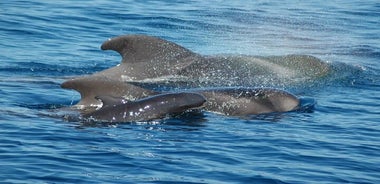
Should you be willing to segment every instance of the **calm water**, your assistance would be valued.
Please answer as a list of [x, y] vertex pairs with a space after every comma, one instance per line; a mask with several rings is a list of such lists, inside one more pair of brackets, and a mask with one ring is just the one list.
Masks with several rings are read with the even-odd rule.
[[[376, 1], [287, 1], [188, 1], [80, 1], [11, 1], [0, 1], [0, 181], [7, 183], [204, 183], [380, 183], [380, 176], [380, 3]], [[316, 100], [317, 104], [311, 111], [287, 113], [279, 115], [254, 117], [246, 119], [233, 118], [209, 113], [202, 115], [168, 119], [156, 122], [89, 126], [45, 115], [57, 108], [75, 103], [80, 97], [76, 92], [61, 89], [58, 85], [71, 76], [89, 74], [116, 65], [121, 59], [116, 53], [101, 51], [98, 46], [109, 37], [136, 33], [154, 35], [173, 41], [201, 54], [238, 54], [261, 55], [310, 54], [337, 66], [333, 76], [296, 89], [290, 86], [286, 89], [304, 98]]]

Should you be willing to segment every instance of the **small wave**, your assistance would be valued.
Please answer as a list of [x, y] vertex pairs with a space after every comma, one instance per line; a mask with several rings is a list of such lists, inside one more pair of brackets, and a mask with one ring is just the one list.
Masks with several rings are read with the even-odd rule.
[[89, 66], [76, 67], [64, 65], [50, 64], [41, 63], [37, 62], [16, 62], [18, 63], [2, 66], [0, 68], [0, 72], [4, 74], [12, 74], [16, 73], [19, 74], [28, 75], [28, 77], [33, 76], [56, 76], [54, 77], [60, 76], [81, 75], [94, 73], [94, 71], [98, 71], [106, 69], [106, 67], [102, 66], [95, 66], [87, 67]]
[[18, 106], [30, 109], [41, 110], [52, 110], [61, 108], [66, 107], [66, 105], [60, 104], [19, 104]]
[[360, 45], [348, 46], [342, 46], [337, 49], [336, 53], [339, 55], [355, 56], [359, 57], [372, 58], [380, 58], [380, 47], [370, 45], [366, 44], [358, 44]]

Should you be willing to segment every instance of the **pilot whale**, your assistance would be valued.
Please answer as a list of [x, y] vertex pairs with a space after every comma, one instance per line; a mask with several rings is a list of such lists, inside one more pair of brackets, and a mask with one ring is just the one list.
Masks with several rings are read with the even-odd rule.
[[106, 40], [101, 46], [101, 50], [112, 50], [118, 52], [122, 57], [121, 64], [103, 71], [94, 74], [97, 75], [110, 77], [116, 80], [131, 82], [148, 82], [152, 81], [156, 82], [171, 83], [178, 82], [181, 84], [186, 83], [190, 87], [200, 87], [247, 86], [259, 86], [284, 87], [283, 85], [297, 84], [328, 75], [331, 71], [330, 65], [313, 56], [305, 55], [265, 56], [231, 55], [225, 55], [207, 56], [201, 55], [172, 42], [156, 37], [144, 35], [123, 35]]
[[122, 57], [121, 63], [116, 66], [110, 68], [93, 74], [86, 77], [102, 77], [124, 82], [155, 83], [165, 85], [169, 83], [176, 87], [214, 87], [237, 86], [261, 86], [283, 88], [290, 85], [302, 84], [309, 81], [327, 76], [332, 70], [331, 66], [327, 63], [315, 57], [307, 55], [263, 56], [231, 55], [204, 56], [193, 52], [175, 43], [156, 37], [144, 35], [123, 35], [106, 40], [101, 46], [101, 50], [112, 50], [118, 52]]
[[[206, 100], [203, 109], [209, 111], [231, 116], [241, 116], [253, 114], [259, 114], [277, 112], [286, 112], [296, 110], [300, 107], [300, 100], [294, 95], [283, 90], [268, 88], [254, 88], [234, 87], [224, 88], [202, 88], [185, 90], [183, 91], [202, 95]], [[174, 96], [174, 94], [165, 96], [165, 92], [161, 93], [140, 87], [131, 84], [118, 81], [106, 80], [103, 78], [96, 77], [91, 80], [87, 78], [79, 80], [74, 80], [64, 83], [64, 87], [71, 88], [79, 91], [81, 95], [81, 99], [76, 106], [78, 108], [84, 113], [90, 113], [94, 112], [99, 117], [103, 116], [107, 117], [107, 113], [112, 111], [115, 105], [122, 104], [123, 101], [131, 101], [127, 106], [133, 106], [139, 103], [133, 103], [134, 101], [141, 102], [138, 100], [149, 98], [149, 96], [153, 96], [156, 101], [161, 98], [166, 99]], [[107, 110], [95, 110], [100, 107]], [[148, 103], [153, 101], [147, 101], [143, 100], [144, 103]], [[175, 106], [173, 103], [173, 109]]]
[[81, 116], [87, 120], [103, 121], [110, 122], [120, 122], [143, 121], [151, 120], [165, 117], [166, 115], [180, 113], [185, 112], [186, 110], [198, 108], [202, 106], [206, 101], [205, 97], [202, 95], [197, 93], [182, 92], [178, 93], [173, 93], [161, 94], [152, 96], [134, 101], [128, 101], [122, 98], [117, 98], [109, 96], [100, 96], [96, 98], [103, 103], [103, 106], [99, 109], [89, 113], [83, 114], [85, 115]]

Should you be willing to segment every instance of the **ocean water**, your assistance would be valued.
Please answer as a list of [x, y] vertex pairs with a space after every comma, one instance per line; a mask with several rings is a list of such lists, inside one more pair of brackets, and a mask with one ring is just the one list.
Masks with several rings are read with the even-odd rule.
[[[380, 4], [377, 0], [327, 1], [226, 1], [221, 0], [205, 1], [198, 0], [184, 1], [125, 0], [121, 1], [45, 1], [12, 0], [0, 1], [0, 183], [380, 183]], [[108, 38], [125, 34], [146, 34], [167, 39], [201, 54], [241, 54], [265, 56], [272, 55], [301, 54], [313, 55], [337, 67], [332, 75], [297, 88], [285, 87], [303, 99], [316, 102], [313, 108], [306, 111], [243, 118], [229, 117], [208, 112], [150, 122], [90, 125], [79, 122], [68, 122], [64, 118], [46, 115], [55, 112], [61, 107], [69, 106], [80, 99], [78, 92], [60, 89], [60, 83], [73, 76], [88, 74], [114, 66], [120, 62], [120, 56], [114, 52], [99, 50], [100, 44]]]

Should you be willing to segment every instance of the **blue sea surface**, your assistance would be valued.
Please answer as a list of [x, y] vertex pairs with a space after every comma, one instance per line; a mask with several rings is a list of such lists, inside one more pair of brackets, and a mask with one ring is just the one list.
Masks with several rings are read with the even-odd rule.
[[[72, 1], [11, 0], [0, 1], [0, 183], [7, 183], [328, 183], [380, 183], [380, 2], [376, 0], [326, 1], [272, 1], [172, 0]], [[115, 52], [99, 50], [101, 43], [109, 38], [125, 34], [145, 34], [160, 37], [179, 44], [195, 52], [206, 55], [229, 54], [239, 54], [263, 56], [295, 54], [305, 54], [315, 56], [334, 66], [335, 70], [331, 76], [295, 88], [288, 86], [283, 88], [302, 98], [317, 102], [311, 110], [271, 115], [262, 115], [245, 118], [230, 117], [207, 112], [197, 115], [169, 118], [158, 121], [115, 124], [97, 124], [89, 125], [78, 122], [70, 122], [59, 116], [52, 116], [59, 108], [73, 105], [81, 98], [77, 92], [59, 88], [62, 82], [74, 76], [89, 74], [109, 68], [120, 63], [121, 57]]]

